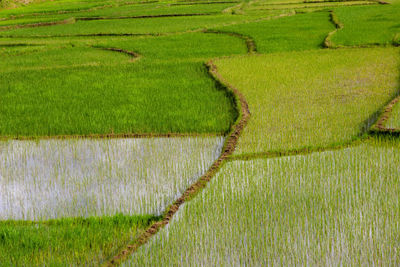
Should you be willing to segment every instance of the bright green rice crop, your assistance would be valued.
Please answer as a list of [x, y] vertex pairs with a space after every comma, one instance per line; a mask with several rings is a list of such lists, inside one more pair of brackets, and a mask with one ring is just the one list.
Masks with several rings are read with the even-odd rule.
[[203, 65], [205, 61], [211, 58], [239, 54], [244, 54], [248, 51], [244, 42], [238, 38], [226, 35], [221, 35], [198, 33], [188, 33], [176, 35], [140, 38], [106, 39], [99, 39], [92, 41], [93, 45], [101, 47], [116, 47], [131, 51], [138, 51], [143, 57], [142, 61], [153, 62], [183, 62], [187, 61], [196, 62]]
[[247, 99], [252, 116], [240, 139], [235, 153], [251, 153], [309, 148], [323, 147], [342, 144], [351, 141], [364, 134], [376, 119], [376, 113], [395, 96], [399, 88], [399, 65], [398, 56], [399, 50], [394, 48], [378, 48], [374, 49], [354, 49], [324, 50], [303, 52], [279, 53], [267, 55], [243, 56], [215, 61], [222, 76], [239, 89]]
[[119, 65], [122, 63], [128, 63], [132, 61], [132, 57], [121, 53], [119, 53], [86, 47], [79, 47], [75, 48], [70, 45], [66, 44], [67, 45], [55, 47], [33, 46], [18, 46], [13, 49], [8, 48], [3, 51], [0, 48], [0, 55], [2, 60], [0, 62], [0, 75], [6, 75], [6, 73], [12, 73], [20, 71], [29, 70], [35, 71], [36, 70], [46, 69], [46, 70], [58, 68], [65, 69], [83, 66], [99, 66], [110, 65], [114, 66]]
[[[132, 57], [116, 52], [77, 47], [73, 44], [66, 44], [45, 50], [41, 46], [22, 47], [1, 51], [3, 60], [0, 64], [4, 66], [0, 71], [0, 121], [0, 135], [12, 137], [19, 136], [43, 136], [77, 134], [131, 133], [168, 133], [172, 132], [223, 133], [228, 131], [237, 114], [230, 96], [223, 90], [218, 89], [215, 83], [209, 76], [206, 69], [198, 58], [202, 58], [245, 52], [245, 47], [241, 40], [228, 36], [219, 36], [213, 40], [213, 36], [206, 34], [191, 34], [157, 40], [153, 37], [154, 46], [148, 46], [149, 41], [141, 41], [109, 42], [102, 46], [120, 47], [139, 52], [143, 49], [143, 57], [134, 63]], [[157, 58], [162, 59], [182, 56], [187, 56], [183, 61], [156, 61]], [[186, 50], [182, 53], [177, 43], [181, 43]], [[103, 43], [94, 41], [92, 45], [100, 45]], [[231, 44], [227, 48], [221, 44]]]

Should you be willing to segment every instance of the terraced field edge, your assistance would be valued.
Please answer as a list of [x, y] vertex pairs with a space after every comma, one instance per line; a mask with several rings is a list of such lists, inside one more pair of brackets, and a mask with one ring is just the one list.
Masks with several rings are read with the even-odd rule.
[[128, 258], [132, 254], [142, 245], [149, 241], [149, 239], [157, 233], [160, 229], [168, 224], [179, 209], [181, 205], [190, 200], [205, 188], [208, 183], [233, 153], [236, 147], [237, 142], [242, 132], [250, 117], [250, 113], [247, 102], [241, 92], [230, 84], [219, 74], [216, 65], [211, 61], [205, 63], [211, 77], [223, 88], [228, 91], [228, 93], [233, 94], [237, 111], [238, 109], [239, 116], [232, 127], [229, 135], [225, 142], [223, 151], [217, 160], [213, 164], [207, 172], [202, 176], [183, 193], [181, 197], [176, 200], [165, 212], [161, 221], [155, 222], [138, 237], [134, 243], [128, 245], [108, 262], [103, 265], [106, 266], [116, 266]]
[[400, 94], [398, 94], [384, 109], [381, 115], [378, 119], [376, 123], [372, 126], [371, 131], [372, 134], [376, 135], [383, 134], [387, 134], [400, 135], [400, 128], [389, 128], [385, 126], [386, 123], [390, 116], [391, 116], [393, 108], [399, 101], [400, 103]]

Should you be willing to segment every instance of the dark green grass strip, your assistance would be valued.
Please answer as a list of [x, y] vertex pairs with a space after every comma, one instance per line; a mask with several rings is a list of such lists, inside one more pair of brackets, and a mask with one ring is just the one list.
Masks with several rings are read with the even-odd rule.
[[50, 220], [41, 222], [23, 221], [0, 221], [0, 266], [88, 266], [86, 265], [94, 266], [99, 265], [127, 243], [130, 242], [150, 225], [161, 218], [152, 215], [134, 216], [115, 215], [110, 217], [74, 218]]

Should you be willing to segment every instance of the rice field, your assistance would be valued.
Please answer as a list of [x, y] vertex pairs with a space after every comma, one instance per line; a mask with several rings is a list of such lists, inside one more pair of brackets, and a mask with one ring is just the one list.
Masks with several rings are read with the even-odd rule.
[[10, 220], [4, 221], [0, 221], [0, 266], [65, 266], [100, 265], [116, 252], [120, 248], [140, 234], [151, 224], [159, 219], [158, 217], [149, 215], [143, 216], [125, 216], [121, 215], [84, 218], [68, 218], [44, 221], [16, 221]]
[[242, 34], [246, 36], [251, 36], [256, 43], [257, 49], [260, 53], [267, 53], [287, 51], [295, 51], [321, 48], [325, 37], [328, 33], [334, 29], [333, 25], [330, 21], [328, 12], [317, 12], [313, 13], [301, 14], [294, 16], [289, 16], [278, 19], [269, 20], [251, 23], [235, 25], [218, 28], [215, 29], [225, 32], [233, 32]]
[[184, 138], [103, 139], [85, 139], [22, 141], [0, 142], [0, 213], [0, 220], [31, 220], [36, 221], [72, 217], [110, 216], [121, 213], [127, 215], [161, 214], [170, 203], [181, 195], [184, 190], [201, 176], [219, 156], [224, 142], [224, 137], [188, 137]]
[[259, 17], [248, 16], [244, 15], [233, 16], [225, 15], [203, 15], [199, 16], [183, 16], [162, 18], [134, 19], [125, 19], [117, 20], [111, 19], [88, 21], [77, 21], [76, 23], [61, 25], [55, 25], [46, 27], [26, 28], [15, 29], [0, 31], [0, 36], [7, 37], [41, 37], [64, 36], [87, 36], [99, 34], [120, 35], [144, 35], [148, 34], [152, 35], [193, 31], [197, 31], [217, 25], [220, 26], [231, 23], [238, 23], [258, 19]]
[[388, 5], [353, 7], [345, 8], [341, 7], [334, 10], [337, 15], [339, 21], [343, 24], [343, 28], [334, 35], [332, 39], [333, 43], [337, 45], [348, 46], [383, 45], [389, 45], [395, 42], [394, 41], [395, 35], [400, 32], [400, 22], [398, 14], [400, 13], [400, 3], [387, 6]]
[[229, 266], [306, 265], [319, 266], [356, 265], [369, 266], [378, 263], [384, 266], [394, 266], [400, 264], [400, 254], [398, 250], [398, 239], [400, 232], [399, 192], [400, 148], [398, 140], [379, 140], [369, 140], [358, 146], [335, 151], [287, 157], [229, 162], [218, 173], [203, 193], [185, 205], [168, 227], [164, 228], [153, 240], [139, 249], [123, 266], [192, 266], [194, 262], [199, 266]]
[[[165, 37], [145, 39], [131, 38], [112, 40], [97, 39], [93, 40], [81, 39], [55, 44], [38, 43], [34, 45], [11, 47], [5, 46], [0, 52], [4, 61], [0, 63], [0, 92], [2, 96], [0, 100], [0, 136], [14, 137], [68, 135], [155, 133], [227, 133], [238, 114], [232, 103], [232, 97], [223, 90], [218, 89], [216, 84], [207, 73], [202, 60], [207, 57], [246, 53], [246, 48], [242, 42], [230, 36], [218, 36], [214, 39], [212, 35], [196, 33], [173, 37]], [[121, 48], [138, 54], [138, 58], [122, 53], [94, 48], [92, 47]], [[186, 52], [182, 52], [177, 43], [181, 43]], [[179, 56], [184, 56], [183, 60], [175, 60]], [[148, 46], [151, 41], [155, 46]], [[228, 48], [222, 45], [229, 44]]]
[[277, 53], [278, 54], [233, 57], [214, 61], [223, 77], [230, 83], [235, 85], [244, 95], [247, 99], [252, 116], [240, 139], [235, 154], [246, 154], [318, 148], [342, 145], [362, 137], [368, 130], [376, 119], [377, 114], [397, 93], [399, 89], [399, 50], [395, 48], [375, 48], [366, 50], [362, 49], [321, 50], [303, 52]]
[[386, 122], [385, 127], [390, 128], [399, 129], [400, 131], [400, 106], [398, 102], [397, 104], [395, 104], [391, 113], [390, 116]]
[[[0, 266], [337, 266], [400, 266], [399, 236], [400, 150], [399, 136], [372, 126], [387, 113], [388, 105], [399, 93], [399, 49], [400, 37], [398, 1], [318, 1], [286, 0], [225, 1], [37, 0], [0, 0]], [[397, 103], [386, 121], [386, 128], [399, 128], [399, 107]]]

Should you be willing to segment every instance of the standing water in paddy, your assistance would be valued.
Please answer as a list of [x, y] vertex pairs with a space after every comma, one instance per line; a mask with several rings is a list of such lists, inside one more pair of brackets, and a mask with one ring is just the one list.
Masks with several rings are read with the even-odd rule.
[[219, 156], [224, 142], [224, 137], [187, 137], [182, 138], [120, 139], [102, 139], [96, 140], [74, 139], [68, 140], [18, 141], [0, 142], [0, 192], [0, 220], [14, 219], [19, 220], [39, 220], [66, 217], [83, 217], [109, 215], [120, 213], [129, 215], [144, 214], [159, 214], [191, 184], [203, 174]]

